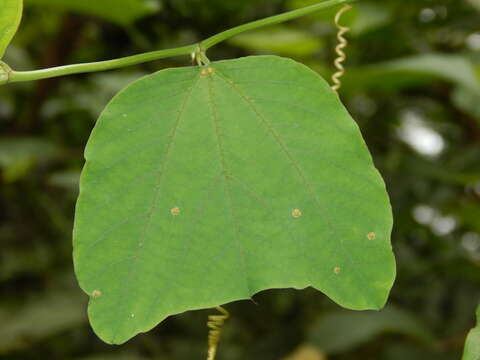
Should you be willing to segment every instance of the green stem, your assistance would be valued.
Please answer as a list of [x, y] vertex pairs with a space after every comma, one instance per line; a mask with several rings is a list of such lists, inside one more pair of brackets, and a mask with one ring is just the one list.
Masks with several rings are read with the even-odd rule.
[[114, 69], [138, 64], [169, 57], [190, 54], [195, 51], [198, 45], [191, 45], [182, 47], [164, 50], [154, 51], [136, 55], [105, 61], [68, 65], [32, 71], [15, 71], [11, 70], [8, 75], [8, 83], [16, 82], [37, 80], [56, 77], [73, 74], [94, 72]]
[[145, 53], [111, 60], [62, 66], [32, 71], [16, 71], [12, 70], [6, 66], [0, 66], [0, 84], [15, 82], [30, 81], [56, 77], [73, 74], [94, 72], [114, 69], [180, 55], [188, 55], [195, 53], [203, 52], [215, 45], [243, 32], [266, 26], [280, 23], [310, 14], [320, 10], [343, 4], [349, 3], [356, 0], [328, 0], [320, 3], [274, 16], [244, 24], [215, 35], [199, 43], [171, 49], [155, 51]]

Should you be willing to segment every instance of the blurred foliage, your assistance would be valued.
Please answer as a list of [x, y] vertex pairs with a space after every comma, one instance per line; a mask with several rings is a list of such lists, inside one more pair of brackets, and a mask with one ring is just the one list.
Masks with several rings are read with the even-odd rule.
[[72, 291], [68, 293], [62, 293], [57, 290], [53, 289], [46, 296], [37, 298], [33, 297], [20, 308], [8, 311], [4, 309], [0, 313], [0, 317], [2, 324], [0, 331], [0, 354], [6, 354], [30, 346], [31, 342], [46, 339], [66, 329], [82, 325], [86, 320], [86, 314], [78, 310], [85, 306], [85, 301], [78, 296]]
[[[480, 94], [480, 2], [476, 0], [361, 0], [344, 21], [352, 26], [345, 83], [340, 95], [358, 123], [377, 164], [387, 183], [395, 215], [393, 242], [398, 264], [398, 276], [389, 303], [401, 314], [399, 319], [372, 312], [356, 313], [341, 310], [341, 321], [339, 308], [324, 296], [312, 290], [272, 290], [256, 295], [254, 301], [239, 302], [226, 306], [234, 317], [227, 323], [219, 350], [219, 359], [306, 360], [312, 359], [459, 360], [467, 332], [473, 327], [480, 290]], [[97, 116], [108, 100], [129, 81], [165, 67], [189, 65], [189, 58], [176, 58], [106, 73], [74, 76], [32, 83], [16, 84], [0, 87], [0, 335], [0, 359], [16, 360], [51, 359], [203, 359], [206, 352], [206, 318], [210, 311], [196, 311], [172, 317], [148, 334], [141, 335], [119, 348], [103, 344], [92, 332], [85, 319], [85, 297], [74, 282], [71, 255], [71, 232], [79, 169], [83, 163], [83, 148]], [[27, 0], [25, 14], [19, 31], [3, 60], [18, 70], [105, 59], [191, 43], [238, 24], [315, 2], [311, 0], [210, 0], [155, 0], [143, 3], [139, 0], [117, 0], [113, 6], [105, 7], [105, 1]], [[336, 43], [332, 12], [324, 12], [270, 29], [254, 32], [209, 50], [210, 60], [232, 58], [260, 52], [293, 56], [328, 77], [331, 73]], [[344, 343], [333, 350], [324, 344], [323, 333], [337, 334]], [[136, 3], [139, 7], [124, 13], [117, 10]]]
[[54, 144], [41, 138], [25, 137], [7, 137], [5, 138], [0, 138], [0, 167], [2, 170], [3, 180], [6, 182], [11, 182], [26, 176], [33, 165], [40, 165], [47, 162], [57, 155], [57, 150]]
[[26, 0], [26, 5], [38, 5], [45, 11], [59, 10], [66, 11], [73, 11], [89, 15], [93, 15], [103, 19], [117, 23], [121, 25], [127, 25], [140, 18], [146, 15], [153, 13], [159, 9], [159, 3], [154, 1], [140, 0], [104, 0], [95, 2], [90, 0], [78, 0], [74, 1], [56, 0]]
[[244, 33], [236, 36], [229, 41], [233, 45], [245, 49], [254, 53], [263, 54], [267, 53], [295, 57], [309, 56], [313, 53], [317, 52], [323, 47], [321, 39], [305, 31], [300, 31], [282, 26], [264, 28], [254, 32]]
[[[380, 311], [369, 311], [359, 312], [345, 311], [333, 312], [318, 319], [309, 330], [310, 336], [309, 341], [324, 351], [331, 354], [346, 352], [355, 348], [364, 343], [367, 343], [377, 337], [385, 333], [396, 333], [414, 337], [419, 341], [429, 344], [432, 340], [432, 336], [427, 328], [411, 314], [405, 311], [390, 305]], [[352, 326], [352, 324], [358, 324], [362, 326]]]
[[413, 56], [396, 60], [379, 63], [373, 65], [350, 69], [345, 78], [346, 86], [348, 90], [356, 93], [367, 90], [379, 92], [388, 91], [397, 91], [401, 89], [428, 84], [436, 80], [442, 80], [467, 90], [469, 94], [474, 94], [480, 97], [480, 84], [477, 78], [472, 64], [463, 57], [454, 55], [427, 54], [427, 55]]

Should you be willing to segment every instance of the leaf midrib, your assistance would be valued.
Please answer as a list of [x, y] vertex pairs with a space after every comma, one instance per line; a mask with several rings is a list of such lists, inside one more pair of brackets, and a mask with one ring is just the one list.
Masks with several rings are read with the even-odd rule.
[[[322, 211], [321, 203], [319, 201], [318, 197], [313, 190], [311, 183], [307, 180], [305, 175], [299, 164], [298, 164], [290, 153], [287, 147], [282, 141], [271, 124], [259, 111], [253, 103], [249, 99], [245, 97], [242, 91], [238, 87], [233, 80], [229, 79], [226, 75], [216, 69], [215, 75], [217, 73], [222, 80], [232, 88], [237, 95], [250, 107], [260, 121], [267, 129], [294, 167], [297, 173], [314, 200], [319, 212], [325, 215], [321, 217], [326, 221], [329, 233], [330, 233], [330, 241], [334, 241], [335, 239], [333, 227], [331, 220], [327, 212]], [[355, 263], [351, 257], [350, 253], [346, 250], [343, 237], [340, 237], [340, 245], [342, 253], [345, 253], [351, 264]], [[333, 245], [334, 251], [331, 256], [334, 257], [339, 250], [339, 247]], [[307, 277], [310, 284], [312, 284], [310, 273], [307, 272]], [[361, 272], [357, 272], [364, 281], [367, 281]]]
[[239, 236], [239, 228], [233, 208], [233, 200], [229, 183], [229, 175], [228, 167], [226, 162], [223, 141], [220, 134], [219, 127], [219, 120], [218, 111], [214, 102], [213, 87], [212, 83], [215, 72], [207, 78], [208, 94], [208, 99], [214, 134], [216, 139], [218, 152], [222, 169], [222, 175], [224, 182], [225, 192], [227, 199], [227, 206], [229, 210], [231, 219], [234, 229], [234, 236], [238, 251], [239, 251], [242, 265], [247, 293], [249, 295], [251, 294], [250, 277], [247, 270], [245, 250], [244, 246], [240, 243]]

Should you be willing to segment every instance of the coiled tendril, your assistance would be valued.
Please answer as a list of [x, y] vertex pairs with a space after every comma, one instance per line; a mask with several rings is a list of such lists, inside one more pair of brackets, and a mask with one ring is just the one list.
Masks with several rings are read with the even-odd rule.
[[338, 56], [337, 57], [334, 62], [334, 66], [338, 71], [332, 75], [332, 80], [333, 84], [332, 89], [333, 91], [338, 92], [342, 84], [340, 78], [345, 74], [345, 70], [343, 64], [346, 59], [346, 55], [344, 51], [348, 44], [347, 39], [343, 36], [350, 31], [350, 28], [345, 26], [340, 25], [340, 20], [342, 15], [353, 7], [349, 5], [346, 5], [340, 9], [337, 13], [335, 17], [335, 24], [338, 30], [337, 36], [338, 42], [335, 51]]
[[209, 329], [208, 342], [208, 355], [207, 360], [215, 360], [217, 348], [220, 338], [221, 333], [221, 329], [225, 322], [230, 316], [229, 312], [219, 305], [216, 309], [222, 314], [220, 315], [209, 315], [207, 325]]

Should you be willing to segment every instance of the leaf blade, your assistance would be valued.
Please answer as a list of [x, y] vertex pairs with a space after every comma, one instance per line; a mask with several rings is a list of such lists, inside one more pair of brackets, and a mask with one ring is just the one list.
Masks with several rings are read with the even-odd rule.
[[[383, 181], [374, 166], [357, 127], [326, 82], [309, 69], [292, 61], [271, 55], [212, 63], [210, 69], [190, 68], [164, 70], [135, 82], [115, 97], [102, 114], [92, 134], [85, 153], [87, 161], [81, 179], [81, 189], [76, 211], [74, 234], [74, 256], [76, 273], [82, 288], [91, 295], [97, 290], [103, 295], [90, 298], [89, 314], [92, 325], [99, 336], [109, 343], [122, 343], [138, 333], [149, 330], [169, 315], [249, 298], [259, 291], [274, 287], [317, 288], [342, 305], [354, 309], [376, 309], [383, 306], [396, 273], [389, 240], [392, 223], [390, 206]], [[350, 196], [359, 197], [351, 203]]]

